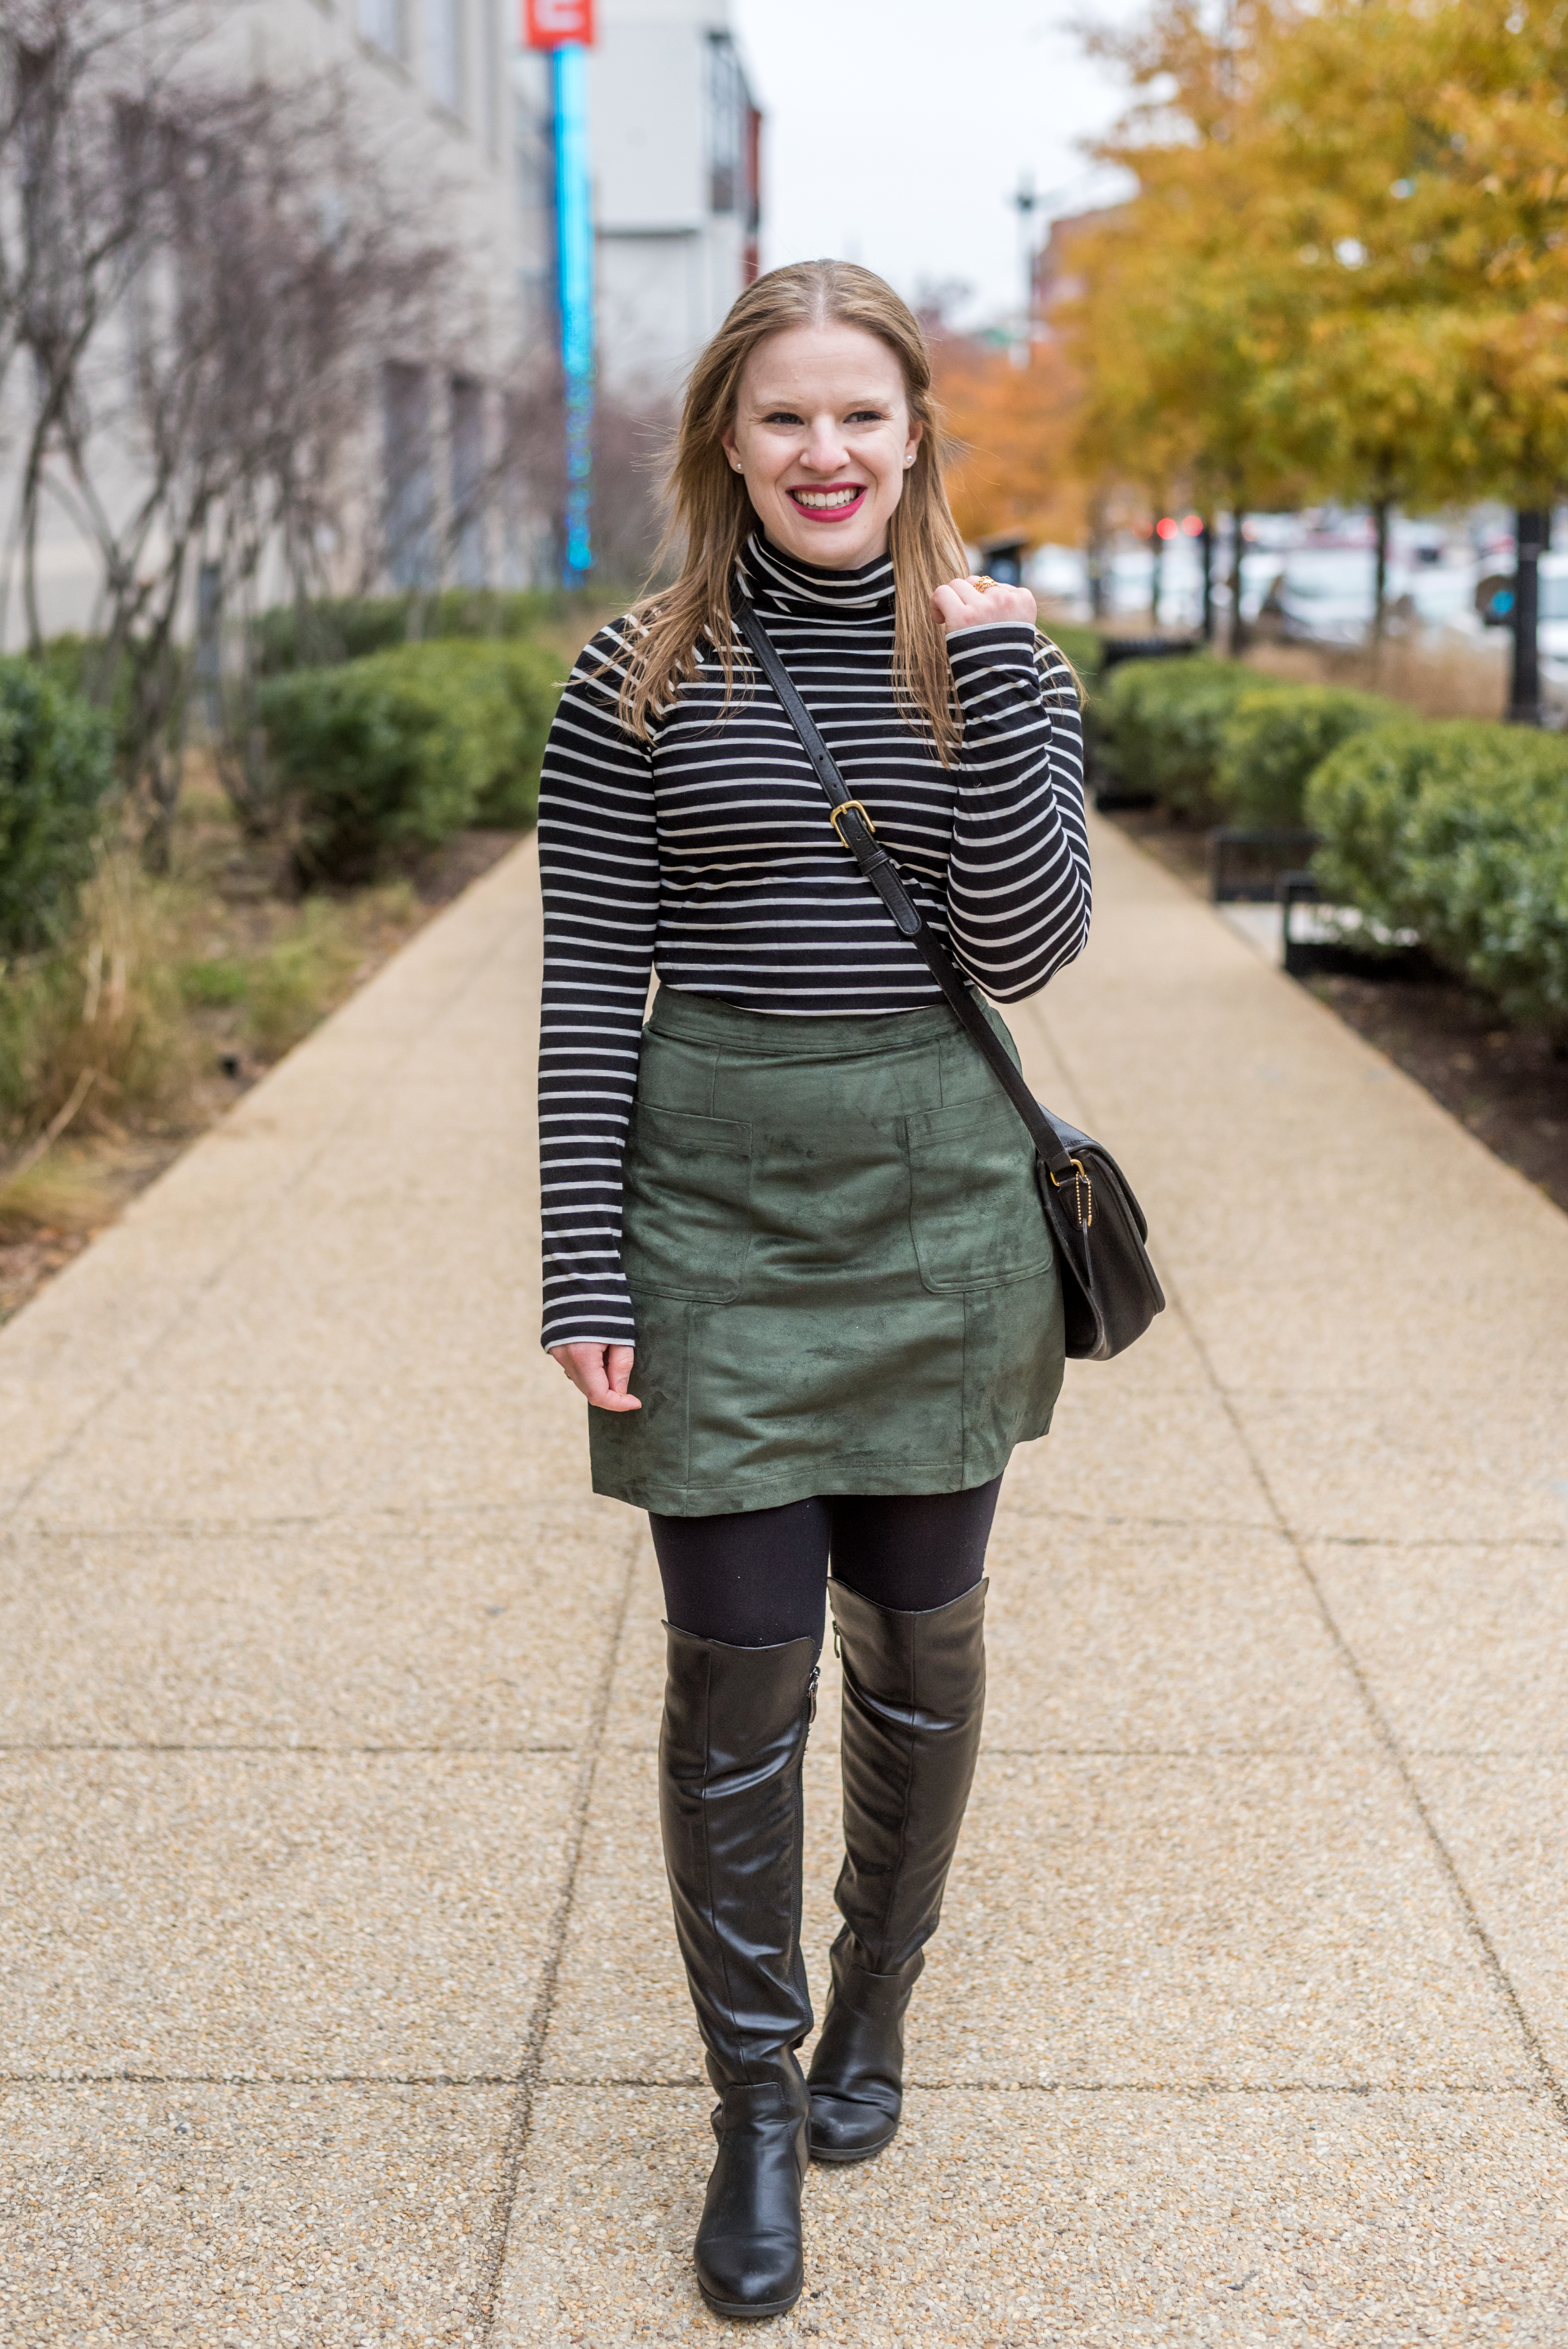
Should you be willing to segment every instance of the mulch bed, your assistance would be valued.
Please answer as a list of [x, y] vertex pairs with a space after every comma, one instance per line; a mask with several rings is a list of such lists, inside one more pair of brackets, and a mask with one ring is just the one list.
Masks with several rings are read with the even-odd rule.
[[1568, 1057], [1555, 1053], [1546, 1038], [1505, 1026], [1494, 1004], [1450, 979], [1371, 978], [1336, 975], [1310, 977], [1305, 982], [1315, 996], [1415, 1080], [1485, 1144], [1568, 1212]]
[[[1499, 1157], [1514, 1167], [1564, 1211], [1568, 1211], [1568, 1055], [1557, 1052], [1543, 1036], [1508, 1027], [1493, 1002], [1435, 970], [1429, 975], [1311, 975], [1302, 981], [1317, 998], [1417, 1081]], [[1106, 820], [1114, 823], [1197, 894], [1207, 897], [1209, 860], [1205, 833], [1159, 810], [1107, 811]]]

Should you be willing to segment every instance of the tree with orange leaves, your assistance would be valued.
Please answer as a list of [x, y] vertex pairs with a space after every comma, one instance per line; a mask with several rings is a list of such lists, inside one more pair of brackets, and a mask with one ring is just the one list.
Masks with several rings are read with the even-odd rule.
[[960, 529], [971, 543], [1016, 528], [1039, 542], [1076, 543], [1085, 527], [1085, 490], [1074, 460], [1078, 391], [1063, 352], [1044, 346], [1028, 367], [1015, 367], [1006, 353], [965, 336], [939, 336], [934, 347], [936, 388], [958, 450], [946, 484]]
[[1522, 506], [1549, 505], [1568, 478], [1568, 38], [1563, 13], [1537, 13], [1513, 0], [1326, 0], [1309, 9], [1243, 0], [1225, 40], [1207, 33], [1191, 0], [1166, 0], [1141, 35], [1111, 42], [1148, 97], [1101, 151], [1136, 173], [1140, 192], [1078, 252], [1089, 290], [1068, 321], [1070, 357], [1085, 385], [1081, 463], [1141, 481], [1178, 469], [1198, 503], [1332, 495], [1388, 508], [1497, 493]]

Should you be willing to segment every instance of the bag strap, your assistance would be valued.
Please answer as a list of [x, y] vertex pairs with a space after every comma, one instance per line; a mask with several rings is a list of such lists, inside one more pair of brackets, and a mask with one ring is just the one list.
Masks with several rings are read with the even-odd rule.
[[918, 951], [944, 995], [988, 1063], [1031, 1135], [1037, 1155], [1056, 1185], [1075, 1180], [1079, 1171], [983, 1012], [972, 990], [944, 947], [927, 924], [897, 864], [877, 842], [874, 825], [863, 804], [852, 796], [748, 596], [737, 591], [735, 618], [800, 739], [830, 807], [829, 820], [841, 844], [848, 848], [864, 878], [872, 884], [901, 933]]

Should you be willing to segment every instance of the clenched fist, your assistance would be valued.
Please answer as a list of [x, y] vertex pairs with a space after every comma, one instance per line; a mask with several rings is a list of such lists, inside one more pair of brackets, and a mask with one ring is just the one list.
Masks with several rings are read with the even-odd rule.
[[932, 601], [947, 634], [978, 625], [1036, 624], [1037, 607], [1033, 595], [1024, 587], [989, 584], [982, 585], [973, 577], [960, 577], [936, 589]]

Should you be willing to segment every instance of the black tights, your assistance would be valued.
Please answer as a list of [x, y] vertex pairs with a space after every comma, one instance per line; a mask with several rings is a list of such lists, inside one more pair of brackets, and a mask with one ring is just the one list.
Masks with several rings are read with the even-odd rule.
[[1001, 1477], [962, 1492], [909, 1496], [830, 1496], [754, 1511], [698, 1517], [649, 1516], [669, 1623], [695, 1636], [742, 1647], [775, 1645], [805, 1636], [822, 1641], [828, 1571], [882, 1608], [919, 1612], [946, 1605], [979, 1582], [1000, 1486]]

